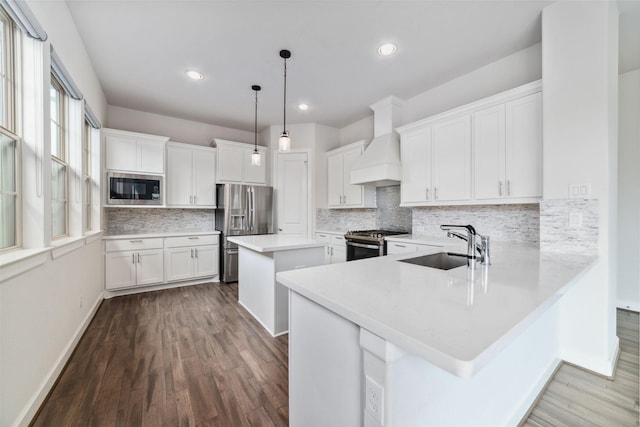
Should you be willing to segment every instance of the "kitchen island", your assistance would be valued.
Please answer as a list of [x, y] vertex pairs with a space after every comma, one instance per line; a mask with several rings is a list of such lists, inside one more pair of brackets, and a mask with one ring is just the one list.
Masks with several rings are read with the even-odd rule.
[[236, 236], [227, 238], [231, 242], [235, 243], [239, 246], [238, 277], [238, 293], [239, 303], [249, 311], [271, 335], [276, 336], [287, 333], [288, 329], [288, 290], [274, 280], [276, 273], [284, 271], [322, 265], [324, 261], [324, 243], [313, 240], [292, 236], [272, 234], [268, 235]]
[[[556, 324], [561, 297], [579, 277], [598, 261], [595, 257], [540, 253], [537, 248], [493, 243], [493, 265], [470, 270], [465, 266], [445, 271], [406, 263], [398, 260], [442, 251], [437, 247], [418, 253], [389, 256], [277, 274], [277, 280], [290, 289], [289, 361], [290, 373], [290, 421], [292, 426], [303, 425], [425, 426], [430, 425], [511, 425], [518, 422], [559, 362], [561, 353]], [[445, 251], [462, 252], [457, 247], [444, 247]]]

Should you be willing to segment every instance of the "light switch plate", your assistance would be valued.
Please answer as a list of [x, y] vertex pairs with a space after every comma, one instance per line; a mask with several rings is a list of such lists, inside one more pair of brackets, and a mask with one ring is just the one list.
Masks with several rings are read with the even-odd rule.
[[569, 199], [591, 199], [591, 184], [569, 184]]

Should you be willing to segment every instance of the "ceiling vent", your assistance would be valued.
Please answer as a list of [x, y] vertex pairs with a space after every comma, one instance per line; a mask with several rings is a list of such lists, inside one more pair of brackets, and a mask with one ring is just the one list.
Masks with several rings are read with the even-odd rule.
[[400, 147], [399, 138], [394, 128], [402, 124], [401, 117], [403, 101], [395, 97], [391, 96], [369, 106], [374, 112], [374, 138], [354, 165], [351, 172], [351, 184], [383, 186], [399, 185], [401, 178]]

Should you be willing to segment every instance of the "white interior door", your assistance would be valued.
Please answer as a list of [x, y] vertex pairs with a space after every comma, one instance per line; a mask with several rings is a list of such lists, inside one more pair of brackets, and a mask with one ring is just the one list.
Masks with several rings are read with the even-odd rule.
[[308, 168], [307, 153], [280, 153], [278, 156], [278, 168], [277, 177], [278, 181], [277, 192], [277, 210], [278, 232], [280, 234], [298, 235], [306, 238], [308, 230], [308, 202], [309, 198], [308, 189]]

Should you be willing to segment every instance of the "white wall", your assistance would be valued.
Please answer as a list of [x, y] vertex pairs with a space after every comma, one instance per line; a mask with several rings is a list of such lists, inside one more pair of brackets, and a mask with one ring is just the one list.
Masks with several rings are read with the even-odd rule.
[[[4, 270], [0, 281], [0, 426], [27, 425], [43, 401], [69, 356], [94, 310], [102, 299], [104, 280], [102, 246], [99, 238], [86, 245], [83, 238], [75, 242], [78, 247], [68, 254], [54, 258], [47, 252], [47, 261], [30, 270], [10, 278]], [[37, 58], [31, 58], [23, 63], [43, 67], [39, 74], [45, 89], [39, 100], [32, 95], [28, 101], [34, 105], [39, 124], [28, 123], [31, 134], [36, 126], [49, 128], [48, 117], [49, 43], [54, 47], [69, 73], [96, 115], [104, 124], [106, 117], [106, 99], [65, 2], [50, 2], [28, 1], [29, 6], [49, 37], [42, 45], [42, 54]], [[50, 240], [46, 224], [50, 222], [50, 169], [48, 165], [49, 131], [28, 140], [23, 156], [30, 168], [23, 168], [23, 191], [30, 193], [24, 197], [23, 216], [28, 219], [29, 235], [40, 235], [45, 244]], [[41, 193], [35, 190], [36, 173], [32, 173], [36, 145], [43, 150], [43, 183]], [[35, 238], [28, 242], [31, 247], [43, 246]], [[34, 88], [28, 87], [24, 93], [32, 92]]]
[[618, 183], [618, 248], [617, 269], [618, 273], [617, 300], [618, 307], [629, 308], [640, 312], [640, 221], [640, 168], [640, 120], [640, 69], [619, 75], [619, 108]]
[[[616, 217], [617, 111], [618, 15], [615, 2], [581, 2], [559, 1], [544, 9], [542, 25], [543, 60], [543, 196], [544, 200], [568, 200], [568, 184], [591, 184], [593, 198], [598, 200], [599, 239], [597, 264], [563, 297], [563, 309], [560, 316], [560, 345], [563, 359], [606, 375], [612, 374], [617, 342], [615, 331], [615, 291]], [[570, 211], [567, 207], [566, 218]]]
[[72, 17], [65, 2], [59, 1], [39, 1], [27, 0], [28, 5], [48, 35], [48, 40], [54, 48], [66, 68], [94, 112], [104, 125], [107, 115], [107, 101], [95, 71], [85, 48], [84, 43], [80, 37]]
[[217, 138], [240, 142], [254, 143], [254, 133], [235, 129], [187, 120], [110, 105], [108, 111], [107, 127], [115, 129], [144, 133], [168, 137], [173, 141], [197, 145], [208, 146], [213, 139]]
[[[532, 46], [486, 65], [471, 72], [405, 100], [403, 113], [404, 125], [498, 93], [540, 79], [542, 75], [542, 48], [540, 43]], [[344, 145], [363, 139], [370, 141], [373, 137], [373, 114], [340, 129], [340, 144]]]

